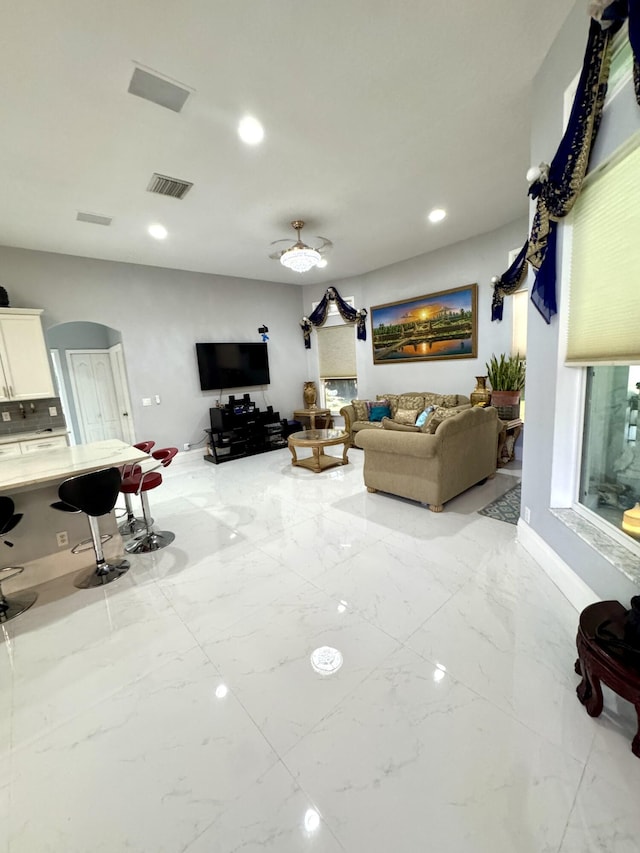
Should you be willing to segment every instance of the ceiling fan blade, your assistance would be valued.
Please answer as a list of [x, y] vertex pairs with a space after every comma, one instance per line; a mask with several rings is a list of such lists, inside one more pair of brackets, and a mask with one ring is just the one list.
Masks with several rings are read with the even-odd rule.
[[317, 236], [313, 239], [316, 241], [321, 241], [313, 246], [316, 250], [322, 254], [323, 252], [332, 248], [333, 244], [329, 239], [321, 236]]

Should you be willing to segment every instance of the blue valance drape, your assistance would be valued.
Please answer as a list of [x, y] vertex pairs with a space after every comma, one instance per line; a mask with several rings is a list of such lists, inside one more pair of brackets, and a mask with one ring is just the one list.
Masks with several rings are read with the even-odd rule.
[[527, 264], [526, 257], [530, 241], [526, 240], [521, 250], [507, 271], [500, 276], [494, 285], [494, 292], [492, 302], [492, 320], [502, 320], [503, 316], [503, 310], [504, 296], [513, 294], [523, 285], [527, 275]]
[[596, 0], [590, 10], [592, 16], [582, 70], [567, 127], [552, 162], [531, 185], [529, 194], [537, 203], [529, 239], [512, 265], [495, 283], [492, 305], [492, 320], [502, 320], [503, 297], [514, 292], [525, 280], [528, 262], [534, 268], [535, 278], [531, 299], [547, 324], [557, 312], [556, 290], [557, 223], [570, 212], [580, 192], [588, 167], [589, 159], [600, 125], [608, 81], [612, 37], [627, 19], [634, 60], [634, 82], [637, 100], [640, 105], [640, 0]]
[[366, 309], [358, 310], [346, 303], [334, 287], [329, 287], [318, 305], [308, 317], [303, 317], [300, 324], [302, 330], [306, 349], [311, 349], [311, 332], [312, 326], [322, 326], [326, 320], [330, 302], [334, 302], [344, 322], [357, 324], [357, 339], [366, 341], [366, 321], [367, 313]]

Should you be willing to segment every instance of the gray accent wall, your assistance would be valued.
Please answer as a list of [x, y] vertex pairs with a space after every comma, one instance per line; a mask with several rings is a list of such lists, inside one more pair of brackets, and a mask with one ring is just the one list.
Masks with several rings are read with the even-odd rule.
[[[556, 406], [563, 403], [555, 398], [561, 394], [559, 379], [562, 372], [569, 369], [558, 365], [560, 319], [556, 316], [548, 327], [534, 308], [529, 312], [528, 333], [526, 438], [523, 462], [523, 505], [531, 509], [530, 526], [599, 596], [608, 599], [617, 598], [624, 602], [639, 591], [637, 587], [550, 513], [553, 448]], [[533, 89], [531, 163], [551, 162], [563, 131], [563, 99], [565, 90], [581, 67], [589, 24], [585, 4], [579, 0], [567, 19], [535, 79]], [[631, 133], [640, 128], [640, 110], [627, 86], [627, 91], [620, 93], [605, 112], [597, 145], [593, 152], [592, 165], [616, 149]], [[563, 236], [561, 228], [558, 256], [558, 298], [562, 287], [562, 261]], [[583, 420], [579, 416], [573, 423], [576, 444], [580, 441]], [[569, 408], [565, 416], [572, 418]]]
[[[503, 321], [491, 323], [492, 277], [506, 271], [509, 250], [521, 248], [527, 235], [527, 221], [525, 217], [502, 228], [424, 255], [356, 277], [332, 283], [343, 297], [355, 296], [355, 308], [367, 308], [367, 342], [356, 341], [359, 397], [367, 399], [379, 393], [392, 393], [412, 391], [429, 391], [469, 395], [475, 385], [475, 375], [486, 375], [485, 365], [492, 353], [511, 353], [512, 333], [511, 299], [505, 300]], [[370, 314], [373, 306], [471, 284], [478, 283], [478, 355], [476, 359], [468, 358], [373, 365]], [[312, 311], [312, 303], [321, 298], [327, 288], [306, 286], [304, 291], [306, 315]], [[312, 346], [317, 376], [317, 346], [312, 333]], [[523, 179], [523, 192], [527, 191]]]
[[[272, 383], [264, 388], [238, 389], [239, 393], [249, 393], [258, 406], [272, 405], [286, 418], [302, 403], [302, 389], [306, 374], [306, 358], [299, 323], [302, 312], [302, 289], [298, 286], [195, 273], [6, 247], [0, 247], [0, 268], [3, 286], [7, 289], [13, 307], [42, 307], [44, 331], [63, 322], [87, 321], [106, 325], [121, 332], [128, 374], [136, 439], [154, 439], [157, 446], [193, 444], [204, 440], [204, 430], [209, 422], [209, 408], [215, 405], [220, 393], [200, 391], [195, 350], [197, 341], [261, 341], [257, 328], [265, 323], [269, 328], [269, 355]], [[142, 407], [143, 397], [154, 401], [150, 407]], [[160, 396], [160, 404], [155, 403], [155, 394]]]

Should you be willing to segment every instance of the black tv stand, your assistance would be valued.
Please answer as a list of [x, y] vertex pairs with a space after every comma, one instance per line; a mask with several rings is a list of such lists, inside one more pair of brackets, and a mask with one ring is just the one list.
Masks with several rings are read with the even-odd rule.
[[226, 406], [210, 408], [211, 428], [206, 430], [210, 438], [208, 452], [203, 458], [208, 462], [216, 464], [281, 448], [287, 446], [279, 413], [274, 411], [272, 406], [268, 406], [266, 411], [261, 411], [250, 398], [246, 393], [241, 399], [231, 395]]

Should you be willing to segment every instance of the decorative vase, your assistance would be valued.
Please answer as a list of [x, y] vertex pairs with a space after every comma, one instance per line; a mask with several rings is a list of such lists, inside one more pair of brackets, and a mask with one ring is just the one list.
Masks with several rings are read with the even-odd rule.
[[306, 408], [315, 408], [317, 399], [317, 389], [314, 381], [304, 381], [303, 397]]
[[481, 403], [488, 405], [491, 398], [491, 392], [486, 387], [487, 376], [476, 376], [476, 386], [470, 395], [470, 401], [472, 406], [475, 406]]

